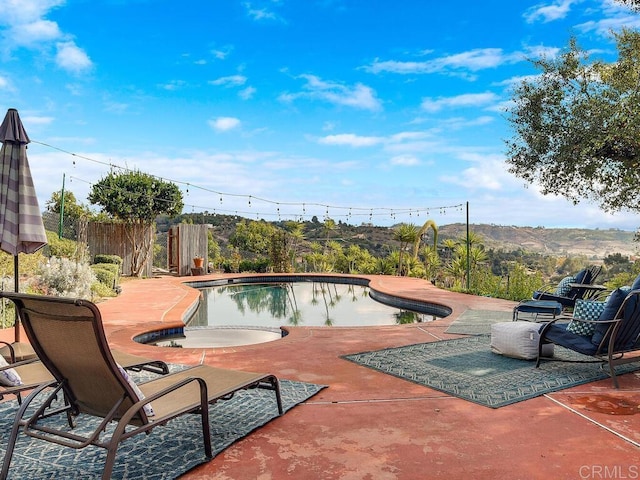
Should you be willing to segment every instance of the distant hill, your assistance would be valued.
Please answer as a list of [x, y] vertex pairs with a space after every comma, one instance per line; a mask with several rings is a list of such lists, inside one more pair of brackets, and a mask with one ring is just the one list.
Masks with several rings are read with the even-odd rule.
[[[638, 257], [640, 244], [634, 242], [634, 232], [615, 229], [592, 229], [527, 227], [505, 226], [485, 224], [471, 224], [470, 230], [481, 237], [486, 248], [510, 252], [522, 249], [528, 252], [553, 256], [582, 255], [595, 260], [602, 260], [608, 255], [616, 253], [631, 257]], [[346, 247], [351, 244], [356, 244], [377, 256], [385, 256], [393, 249], [398, 247], [398, 243], [393, 238], [393, 228], [365, 224], [357, 226], [338, 222], [335, 230], [330, 232], [329, 237]], [[172, 223], [181, 221], [212, 224], [215, 239], [223, 249], [227, 246], [230, 235], [234, 232], [236, 224], [244, 219], [240, 216], [204, 214], [185, 214], [176, 219], [158, 218], [158, 231], [166, 231]], [[328, 237], [322, 222], [315, 219], [304, 223], [304, 237], [306, 241], [323, 243]], [[439, 240], [464, 238], [466, 234], [466, 224], [459, 223], [438, 226]], [[270, 222], [283, 227], [285, 222]], [[432, 237], [428, 237], [427, 242], [432, 241]]]
[[[635, 232], [612, 229], [545, 228], [541, 227], [522, 227], [479, 224], [469, 226], [471, 231], [482, 237], [484, 245], [488, 248], [500, 249], [510, 251], [521, 248], [527, 251], [555, 256], [576, 255], [583, 255], [595, 259], [602, 259], [608, 255], [618, 253], [627, 256], [634, 257], [638, 255], [640, 245], [634, 241]], [[438, 230], [441, 237], [458, 238], [465, 236], [466, 232], [466, 224], [442, 225]]]

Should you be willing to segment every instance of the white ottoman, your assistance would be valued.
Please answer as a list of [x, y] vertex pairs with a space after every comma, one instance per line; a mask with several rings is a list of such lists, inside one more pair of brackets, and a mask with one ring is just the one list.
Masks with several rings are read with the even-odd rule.
[[[535, 323], [524, 321], [512, 321], [492, 324], [491, 329], [491, 342], [490, 344], [492, 352], [506, 356], [521, 359], [537, 359], [539, 335], [538, 331], [541, 327], [541, 323]], [[548, 357], [553, 356], [553, 344], [544, 344], [542, 352], [543, 356]]]

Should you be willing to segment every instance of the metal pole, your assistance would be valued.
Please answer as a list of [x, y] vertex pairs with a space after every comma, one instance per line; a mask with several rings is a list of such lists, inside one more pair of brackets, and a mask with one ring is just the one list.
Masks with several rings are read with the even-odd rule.
[[58, 235], [60, 239], [63, 237], [63, 228], [64, 222], [63, 224], [64, 214], [64, 208], [65, 186], [65, 175], [63, 172], [63, 180], [61, 193], [60, 204], [59, 222]]
[[466, 205], [466, 232], [467, 254], [467, 271], [466, 288], [468, 292], [470, 289], [470, 242], [469, 219], [469, 203], [467, 200]]

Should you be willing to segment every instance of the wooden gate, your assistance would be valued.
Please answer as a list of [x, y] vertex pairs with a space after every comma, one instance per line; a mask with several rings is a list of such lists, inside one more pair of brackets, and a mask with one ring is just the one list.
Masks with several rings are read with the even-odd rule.
[[193, 259], [201, 256], [204, 260], [204, 269], [201, 273], [207, 273], [208, 253], [208, 231], [209, 225], [179, 224], [171, 227], [168, 233], [167, 244], [168, 266], [170, 271], [176, 273], [180, 276], [184, 276], [191, 275], [194, 266]]

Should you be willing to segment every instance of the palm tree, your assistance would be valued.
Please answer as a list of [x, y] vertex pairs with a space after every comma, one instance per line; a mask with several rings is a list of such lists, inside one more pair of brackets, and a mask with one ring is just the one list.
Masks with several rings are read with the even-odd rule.
[[297, 271], [296, 265], [297, 251], [299, 245], [304, 239], [304, 224], [300, 222], [296, 221], [287, 221], [285, 224], [285, 228], [291, 240], [290, 244], [289, 255], [290, 261], [293, 271]]
[[329, 242], [329, 237], [331, 232], [335, 230], [336, 230], [336, 224], [334, 220], [328, 217], [326, 217], [323, 224], [323, 229], [325, 233], [326, 237], [325, 238], [325, 252], [326, 254], [326, 249]]
[[[400, 242], [400, 251], [397, 275], [402, 276], [403, 274], [403, 259], [404, 253], [409, 246], [415, 243], [418, 236], [418, 228], [413, 224], [407, 224], [403, 223], [394, 228], [393, 239]], [[407, 275], [410, 273], [407, 270]]]

